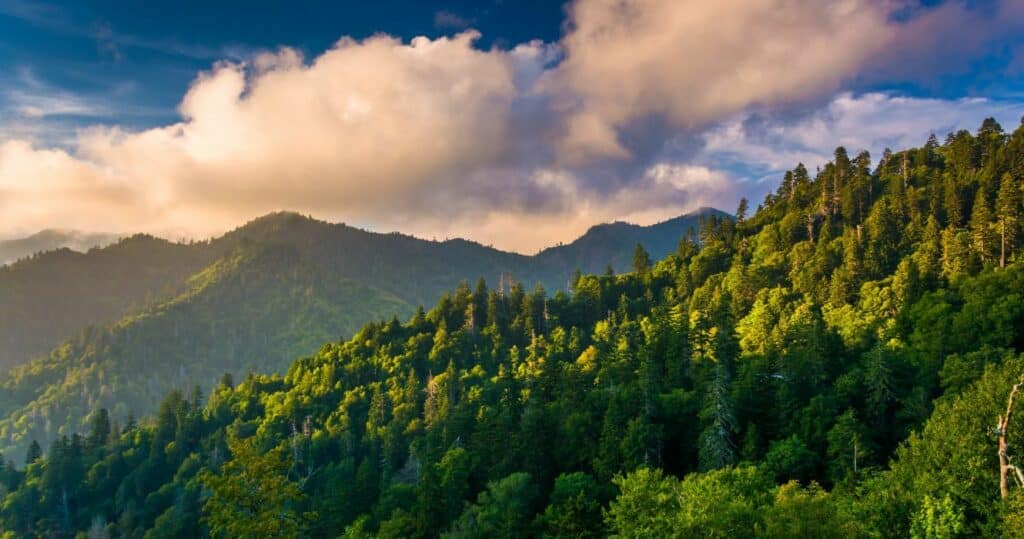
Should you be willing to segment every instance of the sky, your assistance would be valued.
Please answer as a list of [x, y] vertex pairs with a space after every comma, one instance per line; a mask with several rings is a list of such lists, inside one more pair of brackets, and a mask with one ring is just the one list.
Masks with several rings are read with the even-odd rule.
[[428, 238], [464, 237], [503, 249], [528, 253], [578, 236], [594, 224], [616, 220], [650, 224], [708, 205], [731, 211], [742, 196], [757, 204], [798, 161], [813, 169], [824, 164], [838, 144], [852, 152], [905, 148], [958, 129], [974, 130], [989, 115], [1013, 131], [1024, 116], [1024, 0], [721, 0], [423, 1], [75, 1], [0, 0], [0, 238], [24, 236], [47, 227], [116, 233], [148, 232], [174, 239], [216, 235], [270, 211], [289, 210], [379, 231], [396, 230]]

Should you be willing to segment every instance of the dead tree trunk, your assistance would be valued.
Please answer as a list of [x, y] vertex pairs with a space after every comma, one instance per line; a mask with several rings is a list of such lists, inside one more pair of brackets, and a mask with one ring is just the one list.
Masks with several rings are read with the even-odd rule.
[[1000, 491], [1002, 499], [1006, 499], [1009, 494], [1009, 475], [1012, 470], [1014, 473], [1014, 477], [1017, 481], [1019, 486], [1024, 486], [1024, 475], [1020, 469], [1011, 463], [1011, 458], [1008, 453], [1007, 439], [1008, 427], [1012, 415], [1014, 402], [1017, 395], [1022, 387], [1022, 383], [1018, 383], [1013, 386], [1008, 399], [1006, 411], [1004, 415], [999, 416], [996, 432], [998, 437], [1000, 469]]

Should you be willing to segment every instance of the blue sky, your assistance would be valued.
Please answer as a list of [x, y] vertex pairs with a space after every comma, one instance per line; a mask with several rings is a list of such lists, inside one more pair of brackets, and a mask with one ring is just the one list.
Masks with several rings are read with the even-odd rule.
[[259, 51], [287, 45], [315, 57], [344, 36], [363, 38], [380, 32], [408, 39], [422, 35], [434, 38], [473, 27], [482, 31], [477, 47], [506, 47], [536, 39], [556, 41], [565, 15], [560, 2], [538, 0], [429, 2], [412, 0], [350, 1], [166, 1], [62, 1], [2, 0], [0, 8], [0, 71], [9, 74], [0, 85], [0, 107], [9, 122], [23, 102], [16, 98], [28, 93], [50, 101], [54, 115], [24, 124], [40, 136], [59, 144], [77, 126], [106, 123], [142, 128], [173, 122], [178, 118], [176, 107], [198, 73], [220, 60], [246, 60]]
[[23, 235], [48, 226], [112, 232], [144, 231], [178, 237], [213, 235], [269, 210], [289, 209], [381, 230], [400, 230], [425, 236], [462, 236], [524, 252], [571, 238], [595, 223], [614, 219], [653, 222], [705, 204], [731, 209], [741, 195], [758, 199], [798, 162], [820, 167], [838, 144], [873, 152], [919, 144], [930, 134], [975, 127], [988, 115], [1013, 131], [1024, 114], [1024, 0], [949, 1], [883, 0], [736, 0], [711, 3], [694, 0], [453, 1], [167, 2], [1, 0], [0, 10], [0, 210], [0, 237]]

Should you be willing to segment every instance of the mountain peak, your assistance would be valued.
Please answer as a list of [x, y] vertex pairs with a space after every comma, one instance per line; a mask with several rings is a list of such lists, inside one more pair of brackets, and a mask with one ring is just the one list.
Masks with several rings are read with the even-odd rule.
[[608, 263], [618, 272], [626, 271], [630, 268], [634, 246], [641, 243], [654, 259], [659, 259], [676, 250], [679, 241], [691, 228], [695, 229], [699, 227], [701, 219], [710, 216], [732, 218], [728, 213], [709, 207], [703, 207], [698, 209], [658, 223], [646, 226], [620, 221], [596, 225], [592, 227], [583, 235], [571, 243], [543, 250], [537, 256], [551, 262], [579, 264], [581, 270], [586, 273], [600, 273]]
[[0, 241], [0, 265], [22, 259], [38, 253], [46, 253], [61, 249], [67, 249], [78, 252], [84, 252], [95, 247], [101, 247], [117, 242], [117, 235], [110, 234], [87, 232], [70, 229], [62, 229], [52, 228], [42, 230], [26, 237]]

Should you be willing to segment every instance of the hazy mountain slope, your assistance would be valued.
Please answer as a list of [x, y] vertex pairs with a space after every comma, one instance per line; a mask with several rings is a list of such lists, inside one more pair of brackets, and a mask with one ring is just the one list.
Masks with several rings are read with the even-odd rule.
[[[532, 257], [502, 251], [465, 240], [431, 241], [397, 233], [383, 234], [307, 218], [294, 213], [282, 212], [261, 217], [213, 240], [188, 244], [173, 243], [141, 234], [84, 254], [64, 249], [42, 254], [0, 269], [0, 371], [26, 362], [34, 356], [46, 353], [87, 326], [103, 326], [153, 303], [168, 299], [187, 288], [187, 278], [226, 253], [253, 245], [272, 243], [291, 246], [307, 260], [341, 276], [393, 295], [412, 305], [430, 304], [461, 281], [483, 278], [496, 285], [502, 272], [530, 286], [540, 281], [549, 290], [565, 287], [568, 278], [576, 268], [597, 272], [610, 262], [619, 272], [627, 268], [636, 243], [641, 243], [658, 258], [672, 251], [681, 236], [698, 222], [695, 213], [648, 227], [618, 223], [596, 227], [575, 242], [552, 249]], [[363, 322], [373, 319], [355, 303], [351, 314]]]
[[94, 406], [108, 407], [119, 419], [131, 412], [142, 415], [153, 413], [160, 396], [173, 389], [191, 389], [194, 384], [208, 389], [226, 371], [238, 376], [251, 372], [279, 372], [296, 356], [314, 352], [321, 344], [355, 332], [366, 320], [411, 314], [413, 307], [392, 295], [357, 283], [307, 260], [292, 246], [259, 245], [227, 256], [188, 279], [189, 289], [171, 300], [124, 319], [107, 329], [86, 331], [45, 357], [13, 370], [3, 384], [0, 399], [0, 451], [21, 448], [31, 439], [49, 440], [70, 428], [77, 429]]
[[30, 256], [34, 254], [65, 248], [80, 252], [85, 252], [92, 248], [105, 246], [116, 241], [118, 237], [111, 234], [91, 233], [69, 230], [47, 229], [27, 237], [0, 241], [0, 265], [10, 263]]
[[535, 256], [542, 264], [548, 267], [571, 271], [578, 268], [584, 273], [601, 273], [609, 263], [616, 272], [624, 272], [630, 269], [635, 244], [642, 244], [654, 259], [660, 259], [675, 251], [681, 238], [691, 230], [698, 230], [701, 218], [713, 216], [727, 218], [730, 214], [711, 208], [702, 208], [697, 211], [649, 226], [643, 226], [622, 222], [597, 225], [591, 228], [582, 236], [571, 243], [546, 249]]
[[149, 236], [139, 235], [122, 240], [114, 245], [84, 253], [63, 249], [46, 253], [0, 268], [0, 371], [25, 362], [33, 356], [46, 353], [62, 341], [87, 326], [106, 323], [159, 298], [167, 298], [182, 290], [186, 278], [211, 262], [216, 254], [207, 243], [182, 245]]
[[397, 233], [375, 233], [341, 224], [326, 223], [289, 212], [281, 212], [259, 218], [214, 241], [214, 245], [240, 245], [270, 241], [293, 246], [311, 260], [315, 261], [345, 277], [388, 291], [414, 304], [431, 305], [442, 292], [452, 289], [461, 280], [474, 280], [480, 277], [496, 282], [500, 272], [512, 273], [520, 280], [530, 283], [538, 281], [553, 285], [557, 280], [548, 269], [538, 264], [532, 257], [501, 251], [466, 240], [431, 241]]
[[649, 245], [654, 252], [673, 251], [679, 235], [698, 219], [689, 216], [650, 227], [616, 224], [612, 234], [591, 233], [560, 250], [532, 257], [505, 252], [464, 240], [430, 241], [399, 234], [380, 234], [282, 212], [259, 218], [211, 242], [176, 244], [141, 235], [83, 255], [66, 249], [34, 257], [0, 271], [1, 331], [11, 345], [4, 348], [9, 366], [55, 342], [49, 354], [12, 370], [0, 386], [0, 449], [22, 450], [33, 437], [45, 442], [68, 429], [80, 429], [87, 411], [103, 405], [122, 420], [129, 411], [142, 415], [151, 413], [157, 397], [174, 388], [209, 387], [223, 372], [283, 372], [293, 357], [314, 352], [320, 343], [351, 334], [366, 321], [411, 315], [415, 307], [454, 288], [459, 282], [484, 277], [494, 285], [502, 272], [529, 286], [539, 281], [550, 290], [564, 286], [575, 267], [617, 265], [630, 257], [637, 242]]

